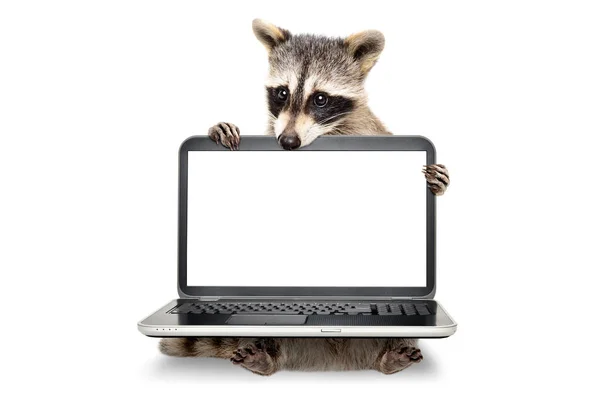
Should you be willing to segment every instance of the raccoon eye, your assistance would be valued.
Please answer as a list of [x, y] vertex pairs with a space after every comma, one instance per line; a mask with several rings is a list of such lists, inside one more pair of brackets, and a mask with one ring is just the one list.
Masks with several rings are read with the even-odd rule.
[[283, 88], [279, 88], [276, 93], [278, 101], [284, 102], [286, 101], [288, 97], [288, 93], [287, 89]]
[[317, 93], [314, 97], [313, 101], [316, 107], [323, 107], [327, 105], [328, 99], [327, 95], [323, 93]]

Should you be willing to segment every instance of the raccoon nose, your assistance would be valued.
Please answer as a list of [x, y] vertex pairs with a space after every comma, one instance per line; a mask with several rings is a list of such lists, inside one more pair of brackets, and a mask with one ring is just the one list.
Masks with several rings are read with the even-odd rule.
[[301, 142], [297, 134], [283, 134], [278, 138], [280, 146], [286, 150], [291, 150], [296, 149], [301, 146]]

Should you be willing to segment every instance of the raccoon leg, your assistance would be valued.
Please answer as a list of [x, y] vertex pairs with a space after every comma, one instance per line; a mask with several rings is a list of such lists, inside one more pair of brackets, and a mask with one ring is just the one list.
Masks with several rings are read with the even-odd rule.
[[231, 358], [235, 353], [239, 343], [239, 338], [165, 338], [160, 341], [159, 348], [161, 352], [167, 355], [181, 357], [204, 357]]
[[256, 374], [267, 376], [276, 372], [279, 366], [277, 362], [279, 355], [278, 342], [272, 338], [261, 338], [259, 339], [242, 339], [239, 344], [237, 351], [231, 359], [232, 363], [236, 365], [240, 365], [245, 368]]
[[212, 127], [208, 131], [208, 136], [214, 141], [218, 144], [220, 142], [224, 146], [232, 150], [237, 150], [239, 146], [240, 140], [240, 132], [238, 127], [231, 123], [221, 122]]
[[449, 175], [448, 171], [444, 165], [440, 164], [425, 165], [422, 171], [425, 175], [429, 188], [436, 196], [440, 196], [444, 194], [450, 182]]
[[420, 362], [423, 358], [420, 350], [417, 346], [417, 341], [414, 339], [397, 339], [389, 346], [383, 350], [375, 364], [374, 368], [379, 371], [385, 374], [392, 374], [400, 371], [408, 367], [414, 363]]

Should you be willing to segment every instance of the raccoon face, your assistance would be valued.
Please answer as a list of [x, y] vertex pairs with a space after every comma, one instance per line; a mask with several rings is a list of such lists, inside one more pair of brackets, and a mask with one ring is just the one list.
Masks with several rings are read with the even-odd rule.
[[356, 105], [356, 99], [342, 95], [336, 95], [336, 91], [331, 89], [326, 91], [322, 88], [311, 88], [308, 93], [304, 93], [305, 87], [297, 86], [292, 90], [289, 84], [272, 87], [267, 86], [267, 95], [269, 111], [274, 120], [273, 131], [283, 149], [295, 149], [302, 146], [307, 145], [320, 135], [336, 132], [340, 121], [351, 112]]
[[368, 31], [352, 35], [345, 39], [306, 35], [291, 35], [288, 31], [256, 19], [253, 23], [254, 34], [268, 48], [270, 69], [266, 87], [267, 99], [270, 116], [269, 128], [284, 149], [290, 150], [308, 145], [320, 135], [331, 134], [342, 134], [345, 121], [357, 108], [366, 104], [366, 95], [364, 91], [364, 79], [375, 63], [384, 46], [384, 39], [382, 33], [375, 31]]

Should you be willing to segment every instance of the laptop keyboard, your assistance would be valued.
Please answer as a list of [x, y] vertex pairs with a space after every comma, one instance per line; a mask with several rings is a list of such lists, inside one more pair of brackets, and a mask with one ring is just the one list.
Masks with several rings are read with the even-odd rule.
[[284, 314], [295, 315], [299, 314], [310, 315], [403, 315], [409, 316], [426, 315], [431, 314], [426, 303], [391, 303], [337, 302], [206, 302], [198, 301], [185, 303], [171, 310], [170, 314]]

